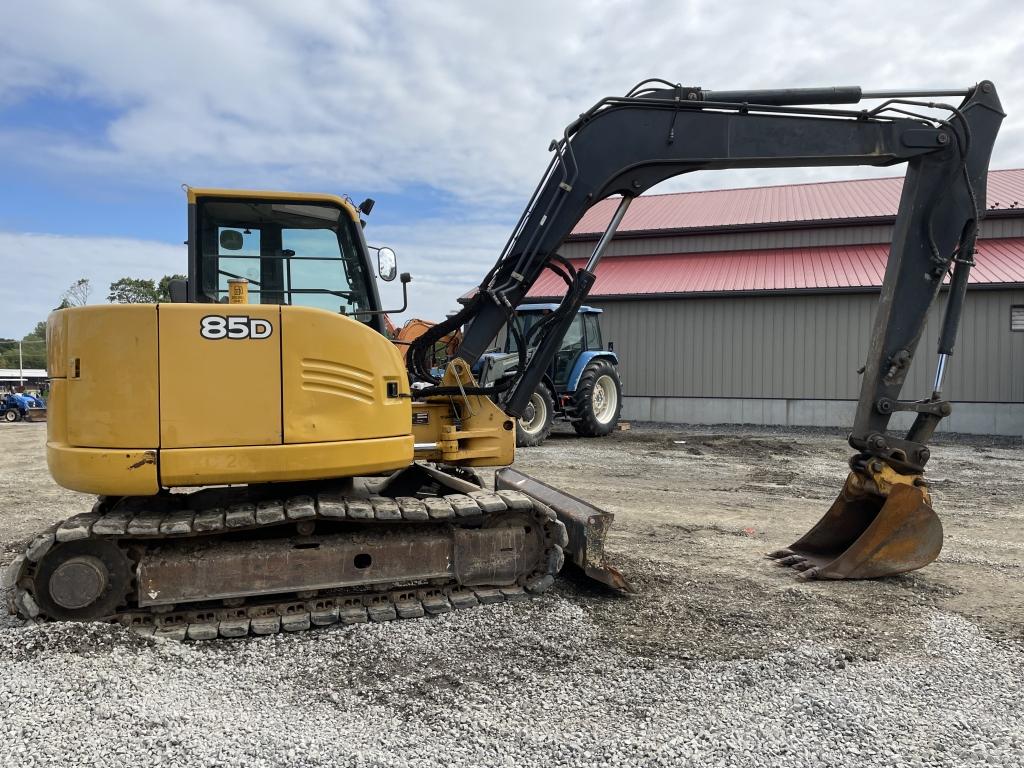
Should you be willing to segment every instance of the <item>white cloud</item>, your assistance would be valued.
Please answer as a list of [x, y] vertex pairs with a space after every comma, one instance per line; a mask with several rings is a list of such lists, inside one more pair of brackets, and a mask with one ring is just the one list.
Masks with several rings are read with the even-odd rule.
[[[0, 151], [51, 176], [115, 179], [135, 189], [165, 190], [183, 182], [199, 185], [398, 193], [427, 186], [455, 200], [451, 218], [368, 228], [371, 240], [398, 249], [403, 268], [414, 274], [411, 314], [439, 318], [491, 266], [548, 159], [545, 147], [573, 117], [603, 96], [619, 94], [651, 75], [713, 89], [858, 84], [870, 88], [966, 86], [984, 77], [995, 81], [1009, 113], [992, 159], [995, 167], [1024, 166], [1024, 122], [1013, 117], [1024, 101], [1024, 42], [1013, 32], [1024, 27], [1024, 4], [1016, 0], [932, 1], [924, 18], [919, 4], [882, 1], [778, 4], [739, 0], [475, 3], [374, 3], [325, 0], [182, 3], [171, 0], [104, 4], [44, 0], [5, 7], [0, 64], [0, 107], [31, 96], [91, 103], [112, 117], [93, 138], [53, 125], [0, 129]], [[183, 247], [127, 240], [0, 234], [3, 251], [43, 265], [21, 285], [0, 287], [0, 329], [32, 327], [68, 282], [90, 274], [99, 300], [109, 281], [125, 274], [156, 277], [184, 266]], [[670, 182], [669, 189], [709, 188], [899, 172], [847, 169], [759, 170], [695, 174]], [[398, 305], [397, 283], [383, 290], [388, 305]]]
[[19, 338], [29, 331], [59, 303], [64, 290], [81, 277], [89, 278], [92, 289], [89, 303], [105, 302], [110, 283], [124, 276], [158, 279], [164, 275], [185, 272], [186, 252], [184, 246], [151, 241], [108, 237], [70, 237], [40, 234], [20, 234], [0, 232], [0, 253], [4, 254], [5, 271], [18, 276], [16, 280], [0, 279], [0, 334]]
[[[712, 88], [858, 84], [870, 87], [965, 86], [985, 76], [997, 82], [1008, 105], [1024, 102], [1023, 45], [1016, 35], [999, 33], [1024, 26], [1024, 4], [1007, 0], [965, 4], [956, 0], [932, 3], [925, 24], [917, 3], [799, 3], [786, 9], [772, 4], [712, 0], [584, 3], [282, 3], [264, 2], [103, 4], [50, 2], [51, 13], [18, 3], [5, 11], [5, 68], [37, 88], [88, 99], [120, 111], [96, 142], [54, 134], [38, 161], [122, 174], [160, 186], [175, 182], [400, 190], [414, 184], [432, 185], [476, 206], [485, 203], [514, 207], [524, 200], [545, 163], [544, 146], [570, 119], [603, 95], [622, 93], [636, 81], [654, 75]], [[997, 149], [996, 166], [1024, 165], [1024, 134], [1010, 123]], [[780, 179], [779, 171], [735, 175], [696, 175], [681, 186], [704, 186]], [[0, 76], [0, 99], [17, 97], [17, 81]]]
[[[460, 224], [439, 220], [421, 220], [412, 225], [367, 226], [366, 235], [371, 245], [392, 247], [398, 254], [400, 271], [411, 272], [413, 280], [409, 287], [410, 300], [408, 312], [391, 318], [400, 323], [411, 316], [437, 321], [458, 308], [458, 298], [480, 283], [486, 273], [495, 262], [508, 236], [508, 227], [486, 224]], [[379, 283], [384, 308], [401, 307], [401, 289], [397, 280], [392, 284]]]

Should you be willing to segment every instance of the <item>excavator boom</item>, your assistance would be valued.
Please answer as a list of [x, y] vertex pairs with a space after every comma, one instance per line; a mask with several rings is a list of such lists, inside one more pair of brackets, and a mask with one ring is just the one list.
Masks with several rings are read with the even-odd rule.
[[[907, 170], [850, 442], [858, 452], [851, 460], [851, 474], [840, 498], [816, 528], [792, 547], [772, 555], [812, 576], [835, 578], [872, 577], [919, 568], [935, 558], [941, 547], [941, 527], [931, 508], [922, 475], [929, 456], [927, 444], [940, 420], [953, 410], [942, 394], [943, 376], [955, 342], [985, 198], [989, 158], [1004, 114], [993, 84], [987, 80], [964, 90], [863, 92], [859, 87], [787, 89], [763, 91], [711, 91], [648, 80], [620, 98], [604, 98], [567, 127], [561, 139], [552, 143], [553, 158], [499, 258], [462, 312], [426, 333], [410, 351], [412, 371], [427, 381], [431, 378], [422, 360], [426, 345], [462, 324], [470, 325], [457, 354], [468, 363], [475, 362], [506, 323], [544, 269], [550, 269], [566, 280], [566, 294], [547, 322], [532, 329], [536, 352], [522, 363], [519, 377], [495, 391], [510, 416], [521, 416], [578, 309], [592, 287], [602, 254], [633, 199], [665, 179], [694, 171], [733, 168], [813, 166], [885, 166], [906, 163]], [[918, 400], [900, 400], [901, 391], [922, 334], [927, 314], [948, 275], [950, 279], [933, 391]], [[556, 251], [586, 211], [602, 199], [618, 194], [620, 202], [586, 266], [577, 270]], [[904, 436], [888, 430], [894, 413], [915, 412], [915, 423]], [[864, 99], [882, 100], [873, 109], [853, 111], [813, 105], [857, 103]], [[939, 97], [963, 97], [957, 106], [933, 100]]]

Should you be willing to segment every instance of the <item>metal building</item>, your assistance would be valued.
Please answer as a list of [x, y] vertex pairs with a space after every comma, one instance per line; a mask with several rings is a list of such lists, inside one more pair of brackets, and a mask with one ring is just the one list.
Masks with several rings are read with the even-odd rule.
[[0, 393], [17, 390], [22, 387], [26, 387], [30, 389], [40, 389], [48, 383], [47, 370], [32, 368], [14, 368], [10, 369], [0, 368]]
[[[606, 309], [602, 321], [606, 341], [612, 341], [620, 357], [625, 393], [624, 418], [668, 422], [851, 426], [859, 388], [858, 369], [863, 365], [903, 179], [894, 178], [643, 196], [633, 203], [597, 271], [597, 282], [587, 302]], [[956, 403], [953, 415], [942, 423], [947, 431], [1024, 436], [1024, 168], [990, 173], [988, 207], [958, 342], [944, 392]], [[930, 395], [944, 292], [934, 308], [902, 396], [913, 399]], [[564, 245], [561, 254], [582, 264], [609, 220], [617, 201], [607, 199], [590, 210]], [[560, 293], [560, 279], [546, 272], [531, 291], [531, 298], [556, 298]]]

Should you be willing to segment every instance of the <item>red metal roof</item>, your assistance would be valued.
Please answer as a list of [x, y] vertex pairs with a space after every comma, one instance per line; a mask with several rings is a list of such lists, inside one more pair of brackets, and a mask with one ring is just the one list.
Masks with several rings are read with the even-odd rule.
[[[631, 232], [811, 222], [887, 217], [895, 216], [902, 188], [903, 177], [704, 191], [642, 196], [633, 202], [617, 231], [621, 233]], [[1016, 203], [1017, 207], [1024, 206], [1024, 169], [990, 171], [988, 189], [988, 204], [1004, 210]], [[617, 203], [617, 199], [605, 199], [589, 210], [573, 230], [573, 236], [603, 233]]]
[[[592, 299], [607, 296], [802, 290], [823, 290], [881, 286], [889, 250], [889, 244], [856, 245], [636, 256], [605, 257], [598, 266], [596, 283], [589, 295]], [[1024, 238], [982, 239], [978, 243], [977, 266], [971, 270], [971, 284], [1024, 284]], [[561, 296], [565, 288], [564, 281], [547, 270], [528, 293], [531, 298]], [[585, 260], [573, 262], [581, 267]]]

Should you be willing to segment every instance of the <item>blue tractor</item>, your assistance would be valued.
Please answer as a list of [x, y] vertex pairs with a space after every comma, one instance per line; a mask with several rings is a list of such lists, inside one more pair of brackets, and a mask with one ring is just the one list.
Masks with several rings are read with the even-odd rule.
[[[602, 338], [600, 320], [601, 309], [583, 305], [564, 337], [560, 349], [532, 397], [526, 411], [517, 423], [517, 447], [541, 445], [550, 434], [555, 418], [570, 421], [578, 434], [590, 437], [607, 435], [616, 428], [622, 407], [622, 386], [618, 371], [618, 358], [610, 343], [605, 346]], [[496, 347], [484, 355], [473, 369], [482, 386], [492, 384], [515, 372], [519, 362], [516, 336], [505, 329], [496, 339]], [[517, 325], [520, 337], [529, 343], [531, 329], [558, 308], [557, 304], [521, 304], [517, 309]]]
[[32, 395], [17, 393], [11, 393], [0, 396], [0, 420], [10, 423], [22, 420], [32, 421], [35, 415], [41, 412], [45, 414], [45, 404], [42, 399]]

